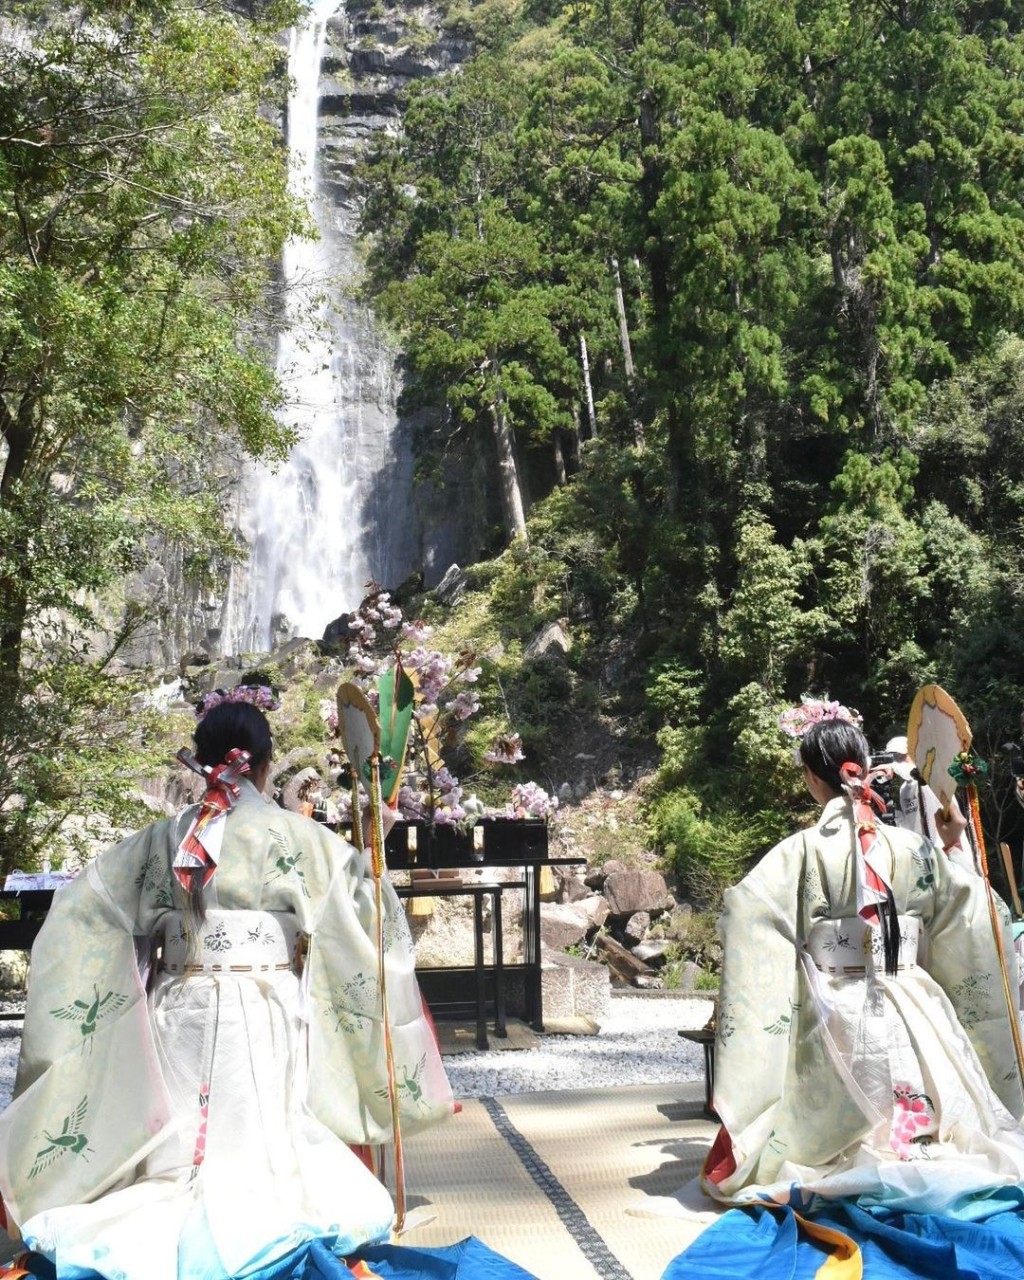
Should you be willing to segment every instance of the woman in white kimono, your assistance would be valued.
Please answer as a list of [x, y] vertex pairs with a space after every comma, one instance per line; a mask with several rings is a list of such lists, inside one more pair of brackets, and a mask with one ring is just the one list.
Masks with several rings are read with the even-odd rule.
[[[1018, 1123], [1024, 1100], [983, 881], [951, 864], [936, 846], [912, 833], [874, 823], [866, 801], [867, 743], [857, 728], [837, 719], [813, 725], [799, 747], [809, 790], [824, 809], [817, 825], [779, 843], [727, 897], [720, 927], [725, 955], [718, 1019], [714, 1104], [723, 1124], [703, 1171], [703, 1186], [714, 1197], [733, 1202], [765, 1199], [800, 1204], [822, 1197], [856, 1197], [895, 1208], [947, 1212], [964, 1196], [1024, 1180], [1024, 1141]], [[951, 845], [959, 833], [955, 822], [939, 834]], [[1005, 956], [1013, 961], [1008, 938], [1001, 941]]]
[[[0, 1188], [9, 1221], [19, 1226], [27, 1246], [57, 1263], [58, 1274], [94, 1274], [126, 1280], [217, 1280], [251, 1274], [312, 1238], [321, 1238], [340, 1256], [388, 1236], [394, 1218], [391, 1196], [348, 1144], [383, 1144], [392, 1136], [376, 945], [377, 916], [367, 859], [322, 825], [269, 803], [262, 794], [270, 763], [271, 738], [266, 716], [243, 700], [216, 705], [196, 727], [196, 752], [210, 783], [202, 806], [154, 824], [103, 854], [58, 895], [33, 950], [28, 1004], [14, 1101], [0, 1119]], [[452, 1113], [451, 1094], [413, 974], [413, 951], [403, 912], [389, 885], [384, 888], [384, 947], [397, 1088], [405, 1131]]]

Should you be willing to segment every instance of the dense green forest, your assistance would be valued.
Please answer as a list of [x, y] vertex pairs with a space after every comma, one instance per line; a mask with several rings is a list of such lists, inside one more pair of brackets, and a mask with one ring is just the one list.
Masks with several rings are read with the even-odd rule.
[[[1019, 835], [1005, 744], [1021, 736], [1024, 506], [1024, 10], [1016, 2], [765, 0], [753, 2], [449, 0], [440, 25], [477, 49], [461, 70], [410, 89], [399, 134], [381, 134], [362, 165], [367, 295], [406, 353], [408, 408], [429, 409], [419, 465], [436, 479], [485, 446], [501, 499], [501, 524], [471, 579], [493, 627], [520, 640], [562, 617], [576, 640], [565, 661], [504, 676], [534, 761], [556, 755], [570, 725], [610, 715], [660, 750], [660, 772], [647, 797], [654, 839], [708, 897], [793, 822], [797, 780], [775, 720], [804, 693], [828, 694], [860, 709], [875, 746], [903, 728], [915, 689], [937, 679], [961, 701], [993, 770], [984, 797], [991, 836]], [[285, 193], [283, 153], [268, 106], [282, 96], [279, 32], [293, 15], [284, 7], [185, 6], [173, 0], [97, 1], [46, 25], [35, 49], [7, 40], [0, 69], [0, 427], [0, 838], [9, 855], [38, 835], [38, 806], [112, 805], [140, 760], [127, 753], [138, 711], [119, 703], [109, 667], [133, 610], [97, 657], [86, 599], [110, 589], [162, 539], [177, 542], [195, 575], [214, 575], [231, 551], [219, 522], [216, 457], [228, 433], [260, 456], [288, 446], [273, 414], [279, 392], [261, 346], [272, 326], [273, 263], [286, 235], [304, 223]]]
[[[652, 813], [661, 845], [727, 879], [790, 821], [795, 779], [775, 726], [779, 710], [805, 693], [828, 694], [860, 709], [875, 746], [903, 728], [914, 691], [930, 679], [944, 683], [970, 714], [979, 750], [997, 765], [986, 799], [993, 836], [1015, 829], [1005, 743], [1020, 736], [1024, 349], [1018, 337], [1024, 306], [1024, 68], [1020, 5], [773, 0], [698, 4], [621, 0], [591, 5], [546, 3], [449, 8], [446, 23], [471, 27], [482, 48], [462, 74], [432, 81], [410, 95], [401, 136], [381, 139], [364, 167], [370, 294], [401, 335], [411, 371], [410, 399], [438, 410], [422, 463], [456, 457], [476, 432], [491, 435], [520, 590], [508, 621], [565, 615], [585, 629], [594, 647], [623, 636], [663, 761]], [[524, 518], [522, 468], [540, 451], [553, 451], [556, 485]]]

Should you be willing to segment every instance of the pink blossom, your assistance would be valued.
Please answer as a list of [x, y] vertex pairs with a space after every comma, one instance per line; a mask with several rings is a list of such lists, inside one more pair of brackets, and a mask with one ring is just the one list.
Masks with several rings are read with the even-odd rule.
[[511, 802], [506, 808], [507, 816], [522, 818], [530, 817], [547, 818], [558, 808], [559, 802], [557, 796], [551, 796], [534, 782], [526, 782], [513, 788]]
[[263, 711], [280, 709], [281, 702], [272, 688], [264, 685], [239, 685], [229, 690], [217, 689], [205, 695], [196, 711], [196, 717], [200, 720], [216, 706], [226, 702], [230, 703], [243, 702], [254, 706]]
[[475, 694], [468, 691], [461, 691], [453, 701], [447, 703], [445, 709], [455, 715], [458, 720], [463, 721], [469, 718], [479, 710], [479, 699]]
[[422, 645], [433, 633], [434, 628], [418, 620], [414, 622], [406, 622], [402, 624], [402, 637], [417, 645]]

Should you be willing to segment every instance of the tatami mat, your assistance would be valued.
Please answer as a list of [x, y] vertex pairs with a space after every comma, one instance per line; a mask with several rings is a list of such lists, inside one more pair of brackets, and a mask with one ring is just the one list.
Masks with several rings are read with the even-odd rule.
[[[659, 1280], [668, 1262], [694, 1239], [704, 1224], [695, 1220], [633, 1214], [652, 1198], [668, 1195], [696, 1176], [716, 1128], [703, 1114], [703, 1083], [671, 1084], [533, 1094], [464, 1102], [462, 1112], [444, 1124], [405, 1139], [410, 1229], [397, 1242], [427, 1247], [448, 1245], [473, 1234], [540, 1280]], [[11, 1253], [10, 1243], [0, 1232], [0, 1264]]]
[[409, 1204], [435, 1216], [432, 1221], [409, 1231], [401, 1242], [429, 1246], [448, 1244], [472, 1233], [543, 1280], [659, 1280], [667, 1264], [697, 1236], [703, 1223], [631, 1213], [653, 1197], [668, 1195], [697, 1175], [716, 1128], [703, 1114], [703, 1082], [521, 1095], [465, 1102], [463, 1112], [444, 1125], [406, 1139]]

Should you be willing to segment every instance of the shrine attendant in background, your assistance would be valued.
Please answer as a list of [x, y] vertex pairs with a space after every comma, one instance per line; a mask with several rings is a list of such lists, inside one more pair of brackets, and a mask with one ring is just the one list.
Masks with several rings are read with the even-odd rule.
[[[241, 688], [210, 711], [195, 729], [196, 758], [214, 771], [203, 805], [154, 824], [105, 853], [59, 895], [33, 950], [27, 1012], [14, 1102], [0, 1118], [0, 1186], [8, 1217], [30, 1247], [56, 1263], [59, 1272], [137, 1280], [221, 1280], [258, 1271], [314, 1237], [341, 1256], [388, 1235], [395, 1215], [389, 1191], [352, 1152], [349, 1144], [384, 1144], [392, 1132], [377, 958], [377, 908], [367, 859], [321, 824], [273, 805], [263, 795], [272, 749], [269, 723]], [[413, 951], [403, 911], [389, 885], [383, 885], [384, 959], [403, 1127], [407, 1130], [439, 1120], [453, 1109], [451, 1094], [415, 982]]]
[[[886, 744], [886, 751], [896, 756], [890, 768], [900, 781], [893, 808], [896, 825], [925, 837], [940, 845], [949, 860], [970, 874], [981, 876], [980, 861], [965, 823], [965, 829], [949, 843], [944, 843], [939, 831], [942, 805], [932, 789], [923, 782], [908, 751], [907, 737], [895, 737]], [[1014, 953], [1012, 983], [1018, 1008], [1018, 1021], [1024, 1030], [1024, 922], [1014, 921], [1004, 898], [996, 896], [996, 907], [1005, 928], [1010, 931]], [[955, 811], [955, 826], [946, 828], [952, 836], [961, 819], [955, 800], [950, 805]]]
[[[866, 807], [867, 743], [855, 725], [834, 718], [812, 726], [799, 744], [807, 788], [823, 809], [817, 824], [782, 841], [726, 896], [721, 926], [725, 954], [718, 1017], [714, 1105], [723, 1124], [704, 1169], [703, 1186], [714, 1197], [734, 1203], [766, 1197], [783, 1203], [846, 1196], [898, 1208], [947, 1212], [971, 1193], [1024, 1182], [1024, 1140], [1019, 1125], [1024, 1099], [996, 947], [1011, 958], [1009, 938], [993, 938], [982, 880], [952, 864], [933, 844], [912, 833], [875, 823]], [[939, 835], [945, 845], [957, 838], [962, 817], [940, 818]]]
[[966, 871], [979, 874], [976, 856], [969, 840], [965, 821], [962, 829], [957, 833], [962, 820], [959, 814], [953, 825], [943, 824], [943, 830], [953, 838], [947, 843], [940, 833], [938, 824], [941, 817], [941, 804], [933, 791], [921, 780], [908, 749], [908, 740], [904, 735], [889, 740], [884, 749], [895, 757], [891, 767], [898, 783], [893, 809], [896, 826], [922, 836], [939, 845], [950, 859]]

